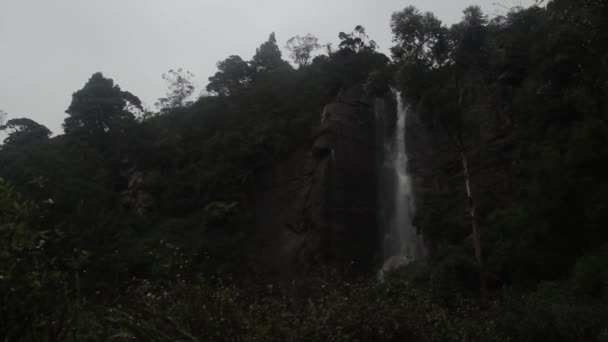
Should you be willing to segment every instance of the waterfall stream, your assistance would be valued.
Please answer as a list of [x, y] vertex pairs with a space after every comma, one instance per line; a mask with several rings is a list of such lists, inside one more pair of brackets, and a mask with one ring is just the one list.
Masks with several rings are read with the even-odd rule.
[[382, 175], [387, 179], [383, 182], [385, 189], [381, 189], [381, 196], [385, 197], [382, 202], [387, 206], [384, 220], [383, 253], [383, 264], [378, 276], [383, 279], [384, 274], [389, 271], [406, 265], [425, 256], [426, 252], [422, 236], [418, 234], [412, 222], [414, 215], [415, 205], [411, 179], [408, 173], [408, 159], [406, 145], [406, 122], [409, 108], [403, 101], [400, 92], [393, 91], [397, 104], [397, 115], [394, 134], [389, 134], [384, 140], [384, 148], [385, 152], [383, 170]]

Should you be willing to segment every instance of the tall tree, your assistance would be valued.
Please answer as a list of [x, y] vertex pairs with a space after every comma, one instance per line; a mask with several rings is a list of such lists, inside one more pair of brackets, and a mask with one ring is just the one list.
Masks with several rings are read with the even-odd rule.
[[452, 40], [452, 78], [444, 81], [450, 85], [444, 89], [446, 95], [442, 101], [450, 109], [438, 115], [444, 129], [451, 141], [460, 161], [467, 201], [468, 213], [471, 226], [471, 235], [473, 242], [474, 252], [479, 272], [479, 279], [480, 297], [483, 304], [487, 304], [487, 289], [484, 258], [482, 245], [478, 210], [480, 206], [479, 199], [475, 195], [475, 190], [480, 188], [474, 184], [471, 162], [475, 156], [475, 164], [479, 169], [483, 163], [482, 151], [492, 139], [488, 133], [482, 135], [481, 131], [491, 131], [485, 127], [493, 116], [488, 113], [492, 105], [486, 101], [491, 97], [491, 91], [484, 81], [489, 75], [489, 65], [490, 47], [485, 37], [488, 22], [486, 17], [478, 6], [470, 6], [463, 11], [464, 15], [462, 21], [451, 28], [450, 33]]
[[401, 62], [400, 76], [402, 80], [404, 92], [427, 106], [432, 117], [429, 121], [438, 124], [447, 136], [450, 145], [449, 149], [459, 164], [463, 179], [463, 187], [466, 197], [467, 214], [471, 229], [475, 258], [478, 266], [479, 288], [482, 303], [487, 302], [487, 291], [478, 212], [479, 200], [475, 195], [477, 187], [474, 183], [471, 160], [474, 154], [478, 159], [474, 165], [478, 167], [481, 162], [479, 150], [491, 139], [486, 135], [480, 134], [482, 127], [491, 117], [487, 112], [490, 106], [487, 101], [491, 94], [484, 80], [487, 67], [490, 48], [484, 37], [487, 21], [479, 7], [473, 6], [465, 9], [463, 20], [448, 31], [433, 14], [420, 12], [411, 6], [400, 12], [394, 13], [391, 24], [396, 45], [392, 48], [393, 56], [396, 60]]
[[4, 112], [6, 111], [0, 110], [0, 126], [2, 126], [3, 125], [5, 121], [7, 116], [8, 116], [8, 113]]
[[264, 42], [256, 51], [256, 53], [252, 59], [251, 64], [256, 71], [267, 71], [275, 69], [284, 66], [290, 65], [282, 59], [282, 54], [277, 44], [275, 33], [274, 32], [270, 34], [268, 41]]
[[51, 131], [43, 125], [39, 124], [32, 120], [27, 118], [15, 118], [7, 121], [6, 125], [0, 126], [0, 130], [5, 130], [8, 132], [8, 136], [4, 141], [5, 144], [14, 146], [23, 145], [34, 142], [41, 141], [48, 139], [51, 134]]
[[99, 72], [92, 75], [84, 87], [73, 94], [71, 103], [66, 112], [68, 116], [64, 121], [63, 127], [67, 135], [78, 132], [93, 135], [96, 134], [101, 134], [120, 128], [124, 125], [135, 121], [134, 110], [143, 110], [140, 99], [129, 92], [124, 91], [110, 79], [105, 77]]
[[226, 96], [237, 92], [245, 87], [251, 82], [252, 76], [254, 71], [252, 67], [239, 56], [233, 55], [222, 61], [218, 62], [217, 66], [219, 70], [215, 75], [209, 78], [209, 83], [205, 89], [210, 92], [223, 96]]
[[318, 39], [314, 36], [310, 34], [305, 35], [307, 36], [297, 36], [293, 37], [287, 41], [286, 49], [291, 51], [291, 57], [297, 65], [304, 66], [309, 65], [313, 52], [322, 47], [318, 43]]
[[411, 63], [424, 63], [431, 66], [438, 66], [443, 64], [448, 58], [449, 47], [448, 42], [448, 30], [435, 15], [430, 12], [422, 13], [413, 6], [408, 6], [402, 11], [393, 13], [391, 20], [391, 27], [394, 36], [393, 40], [396, 44], [391, 50], [393, 57], [399, 61], [407, 61]]
[[339, 35], [340, 42], [339, 47], [342, 50], [348, 50], [356, 52], [365, 51], [374, 51], [377, 49], [377, 45], [374, 40], [370, 40], [368, 36], [364, 27], [360, 25], [355, 27], [354, 31], [348, 34], [344, 32], [340, 32]]
[[485, 68], [488, 61], [487, 54], [489, 51], [486, 38], [488, 19], [479, 6], [469, 6], [463, 12], [464, 16], [461, 22], [456, 24], [451, 28], [450, 33], [454, 47], [453, 58], [454, 62], [458, 65], [458, 69], [466, 73], [472, 69]]
[[176, 70], [172, 69], [162, 75], [163, 80], [168, 84], [168, 91], [166, 97], [160, 98], [156, 104], [162, 113], [175, 109], [181, 109], [191, 104], [192, 102], [188, 100], [194, 92], [195, 88], [192, 81], [194, 74], [189, 71], [185, 71], [181, 68]]

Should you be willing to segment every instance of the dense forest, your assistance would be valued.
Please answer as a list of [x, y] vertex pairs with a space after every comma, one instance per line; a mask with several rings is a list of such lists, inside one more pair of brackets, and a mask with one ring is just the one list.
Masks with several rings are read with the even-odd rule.
[[[601, 0], [555, 0], [525, 8], [506, 9], [504, 15], [489, 17], [476, 5], [463, 10], [462, 20], [448, 28], [433, 14], [408, 6], [390, 18], [394, 44], [386, 57], [361, 26], [339, 34], [339, 46], [321, 46], [313, 35], [297, 36], [286, 42], [293, 64], [284, 59], [274, 33], [260, 45], [250, 62], [234, 55], [220, 61], [203, 94], [196, 99], [191, 73], [178, 68], [163, 75], [168, 85], [167, 96], [158, 100], [156, 111], [146, 110], [138, 98], [98, 71], [73, 96], [63, 125], [64, 134], [53, 136], [49, 128], [10, 112], [0, 127], [7, 136], [0, 148], [0, 341], [608, 341], [608, 181], [602, 179], [608, 172], [608, 4]], [[316, 159], [331, 153], [315, 145], [325, 105], [338, 101], [363, 108], [377, 99], [391, 99], [393, 88], [416, 116], [408, 124], [408, 151], [418, 199], [414, 224], [427, 241], [428, 257], [391, 272], [380, 282], [375, 275], [381, 261], [373, 256], [376, 247], [337, 250], [336, 238], [305, 219], [292, 229], [320, 237], [320, 242], [293, 265], [280, 265], [264, 241], [273, 240], [273, 230], [260, 223], [260, 202], [272, 217], [283, 210], [266, 204], [259, 194], [261, 179], [272, 178], [288, 160], [309, 150]], [[369, 263], [350, 261], [367, 252]]]

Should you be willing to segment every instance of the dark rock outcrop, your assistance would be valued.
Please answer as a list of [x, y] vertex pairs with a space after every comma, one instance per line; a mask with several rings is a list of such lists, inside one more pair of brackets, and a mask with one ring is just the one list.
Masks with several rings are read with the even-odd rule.
[[324, 265], [343, 268], [345, 272], [352, 274], [367, 273], [373, 270], [378, 249], [378, 205], [376, 189], [378, 153], [381, 151], [376, 141], [376, 124], [373, 100], [366, 97], [362, 87], [356, 87], [341, 92], [333, 103], [328, 104], [323, 111], [319, 127], [315, 131], [310, 145], [303, 147], [284, 161], [259, 173], [251, 197], [253, 211], [255, 215], [256, 236], [253, 242], [259, 251], [260, 265], [266, 265], [266, 272], [284, 278], [314, 273], [320, 270]]

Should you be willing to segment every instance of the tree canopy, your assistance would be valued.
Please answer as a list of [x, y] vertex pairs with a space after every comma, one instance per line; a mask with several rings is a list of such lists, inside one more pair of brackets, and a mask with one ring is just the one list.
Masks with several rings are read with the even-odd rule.
[[0, 110], [0, 126], [2, 126], [3, 125], [5, 121], [7, 116], [8, 116], [8, 113], [4, 112], [6, 111]]
[[193, 103], [189, 99], [194, 92], [195, 88], [192, 81], [194, 74], [180, 68], [176, 70], [172, 69], [162, 75], [163, 80], [168, 84], [168, 91], [166, 97], [160, 98], [156, 104], [156, 106], [160, 109], [161, 113], [177, 109], [182, 109]]
[[[163, 75], [170, 88], [158, 105], [162, 114], [135, 118], [142, 108], [141, 100], [97, 72], [72, 97], [64, 125], [65, 133], [52, 136], [46, 127], [27, 118], [13, 118], [0, 125], [7, 137], [0, 153], [0, 341], [455, 341], [604, 341], [608, 336], [608, 181], [608, 3], [597, 0], [552, 0], [541, 6], [506, 8], [503, 15], [489, 17], [477, 6], [465, 8], [460, 21], [447, 27], [433, 14], [410, 6], [393, 14], [390, 23], [393, 33], [392, 60], [383, 54], [361, 25], [339, 34], [339, 50], [317, 51], [318, 41], [312, 36], [296, 36], [286, 43], [299, 69], [284, 61], [273, 33], [249, 61], [233, 54], [220, 62], [205, 88], [209, 93], [195, 99], [191, 73], [177, 68]], [[360, 212], [385, 216], [384, 204], [355, 196], [345, 196], [333, 187], [341, 172], [353, 173], [352, 188], [363, 184], [375, 190], [385, 161], [383, 138], [394, 139], [398, 102], [407, 105], [406, 133], [408, 169], [416, 206], [413, 222], [429, 249], [428, 258], [393, 271], [379, 283], [372, 269], [384, 258], [379, 248], [368, 269], [351, 260], [335, 262], [343, 236], [360, 234], [346, 219]], [[278, 245], [276, 259], [287, 265], [284, 272], [269, 269], [262, 255], [274, 242]], [[292, 202], [296, 214], [312, 212], [327, 218], [327, 225], [287, 216]], [[361, 149], [341, 147], [342, 141], [355, 142], [378, 162], [362, 162]], [[331, 206], [313, 198], [337, 198], [351, 204]], [[370, 221], [363, 229], [380, 232], [380, 225]], [[345, 166], [348, 159], [371, 175]], [[276, 216], [277, 228], [265, 223], [267, 216]], [[341, 114], [321, 122], [322, 112]], [[380, 242], [369, 238], [370, 250]]]
[[282, 59], [282, 53], [278, 47], [276, 38], [274, 32], [270, 34], [270, 35], [267, 41], [262, 44], [257, 49], [255, 54], [251, 62], [251, 66], [258, 72], [263, 71], [270, 71], [282, 67], [288, 66], [288, 63]]
[[4, 140], [4, 144], [9, 145], [22, 145], [35, 142], [39, 142], [42, 140], [48, 139], [52, 132], [47, 127], [43, 126], [28, 118], [15, 118], [7, 121], [5, 125], [0, 126], [0, 131], [3, 130], [7, 131], [8, 137]]
[[98, 135], [112, 130], [119, 129], [125, 124], [133, 122], [135, 117], [134, 110], [143, 110], [140, 99], [128, 92], [124, 91], [110, 79], [104, 77], [102, 73], [94, 73], [82, 89], [74, 93], [72, 97], [72, 101], [66, 112], [68, 116], [64, 121], [63, 127], [66, 134], [79, 133], [83, 133], [91, 135]]
[[209, 78], [209, 83], [205, 89], [210, 92], [220, 95], [227, 96], [235, 93], [247, 86], [251, 82], [254, 70], [252, 67], [239, 56], [233, 55], [222, 61], [218, 62], [217, 66], [219, 70], [215, 75]]
[[340, 32], [339, 35], [340, 43], [339, 45], [340, 49], [347, 50], [355, 52], [368, 51], [375, 51], [377, 47], [375, 40], [370, 40], [368, 36], [364, 27], [360, 25], [355, 27], [354, 31], [350, 33]]
[[319, 49], [322, 45], [318, 44], [318, 39], [314, 36], [310, 34], [303, 36], [295, 36], [287, 41], [286, 49], [291, 51], [291, 57], [297, 65], [304, 66], [309, 65], [314, 51]]
[[393, 57], [398, 61], [406, 61], [412, 63], [425, 63], [435, 66], [440, 66], [449, 58], [448, 53], [449, 51], [448, 30], [442, 23], [433, 13], [429, 12], [422, 13], [413, 6], [408, 6], [403, 10], [392, 15], [391, 22], [395, 45], [391, 49]]

